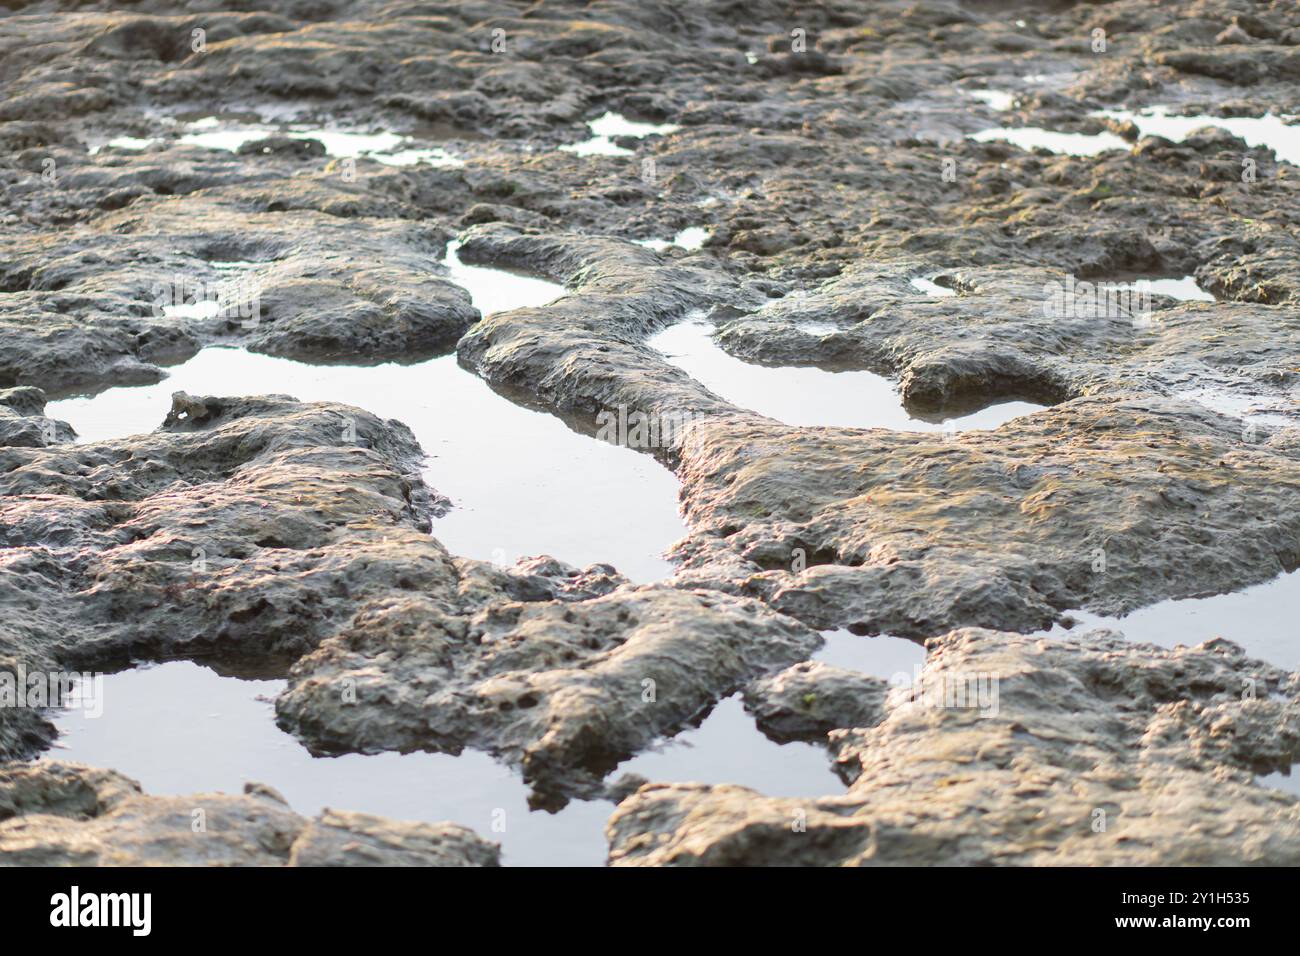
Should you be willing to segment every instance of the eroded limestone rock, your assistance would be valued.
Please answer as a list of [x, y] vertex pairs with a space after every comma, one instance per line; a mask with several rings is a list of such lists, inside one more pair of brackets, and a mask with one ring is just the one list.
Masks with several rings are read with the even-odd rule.
[[1127, 642], [1121, 635], [1100, 631], [1052, 639], [963, 628], [932, 640], [919, 687], [892, 691], [884, 721], [871, 728], [832, 731], [841, 771], [852, 783], [846, 794], [814, 799], [770, 799], [738, 786], [645, 785], [619, 806], [606, 829], [614, 865], [1177, 865], [1294, 865], [1300, 858], [1300, 800], [1255, 784], [1251, 775], [1285, 767], [1300, 754], [1300, 677], [1245, 657], [1238, 646], [1219, 640], [1172, 650]]
[[429, 749], [456, 752], [467, 746], [489, 751], [519, 766], [539, 806], [561, 807], [569, 795], [597, 793], [604, 774], [660, 737], [671, 736], [751, 679], [808, 656], [821, 641], [817, 634], [749, 599], [665, 587], [626, 585], [598, 596], [522, 602], [496, 601], [473, 613], [453, 614], [422, 595], [402, 595], [364, 607], [349, 627], [294, 664], [289, 688], [276, 700], [280, 723], [325, 752]]
[[498, 866], [500, 847], [455, 824], [401, 822], [364, 814], [327, 810], [315, 818], [303, 818], [274, 796], [254, 791], [243, 795], [205, 794], [169, 797], [145, 795], [136, 782], [115, 772], [55, 761], [0, 767], [0, 866]]
[[819, 662], [805, 661], [749, 684], [744, 693], [745, 708], [753, 715], [760, 730], [778, 743], [797, 741], [822, 742], [831, 730], [873, 726], [885, 718], [884, 706], [889, 684], [885, 680]]

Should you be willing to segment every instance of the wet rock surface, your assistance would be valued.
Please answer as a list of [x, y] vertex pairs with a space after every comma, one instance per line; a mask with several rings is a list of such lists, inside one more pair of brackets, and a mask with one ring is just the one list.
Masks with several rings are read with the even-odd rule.
[[1055, 640], [966, 628], [932, 640], [919, 686], [892, 691], [883, 721], [873, 727], [832, 731], [840, 773], [853, 782], [845, 795], [809, 800], [768, 798], [736, 786], [644, 785], [618, 807], [607, 828], [614, 865], [1098, 865], [1166, 863], [1182, 865], [1295, 864], [1300, 857], [1300, 815], [1293, 796], [1255, 786], [1251, 775], [1290, 764], [1300, 743], [1295, 722], [1297, 676], [1247, 658], [1226, 640], [1170, 651], [1100, 630]]
[[7, 866], [498, 866], [499, 850], [464, 827], [390, 821], [364, 814], [329, 811], [310, 819], [296, 814], [269, 788], [248, 787], [243, 795], [195, 794], [177, 798], [144, 795], [135, 781], [114, 772], [58, 762], [45, 762], [16, 769], [0, 769], [0, 857]]
[[780, 743], [796, 740], [823, 741], [829, 732], [836, 729], [871, 727], [883, 720], [888, 683], [884, 680], [818, 662], [802, 662], [773, 675], [754, 682], [745, 689], [745, 706], [755, 717], [758, 727], [770, 738]]
[[1244, 586], [1297, 566], [1297, 529], [1283, 501], [1295, 492], [1296, 453], [1292, 431], [1256, 443], [1242, 442], [1241, 424], [1191, 403], [1132, 396], [1078, 399], [994, 430], [937, 437], [875, 431], [793, 429], [764, 423], [700, 423], [687, 432], [680, 471], [693, 535], [681, 546], [682, 580], [761, 594], [776, 607], [815, 625], [924, 637], [963, 622], [1031, 630], [1047, 626], [1069, 608], [1090, 607], [1121, 613], [1165, 596], [1190, 596]]
[[[0, 316], [5, 351], [0, 381], [66, 391], [161, 379], [163, 365], [179, 362], [209, 344], [241, 345], [269, 354], [366, 362], [445, 353], [478, 316], [465, 292], [445, 281], [437, 259], [448, 234], [430, 226], [377, 218], [362, 229], [327, 213], [285, 205], [282, 211], [269, 213], [247, 199], [223, 196], [219, 187], [211, 194], [145, 199], [59, 233], [6, 230]], [[66, 190], [77, 190], [79, 181], [68, 172]]]
[[657, 586], [625, 587], [587, 599], [521, 603], [498, 600], [474, 615], [452, 616], [428, 598], [406, 597], [361, 609], [352, 626], [295, 664], [289, 689], [276, 701], [280, 721], [323, 750], [485, 749], [520, 767], [538, 805], [558, 809], [569, 795], [600, 793], [601, 777], [658, 738], [675, 734], [747, 680], [808, 656], [821, 643], [818, 635], [750, 600]]
[[[215, 655], [229, 671], [291, 676], [278, 719], [318, 752], [486, 749], [519, 770], [548, 809], [575, 797], [627, 795], [605, 772], [737, 692], [772, 739], [831, 742], [849, 794], [795, 803], [728, 786], [647, 785], [626, 798], [609, 826], [613, 863], [1295, 863], [1295, 801], [1251, 785], [1250, 774], [1285, 767], [1295, 754], [1294, 680], [1221, 644], [1171, 652], [1107, 636], [1027, 637], [1078, 609], [1116, 614], [1161, 600], [1238, 589], [1300, 566], [1297, 496], [1297, 172], [1282, 150], [1210, 126], [1174, 142], [1098, 112], [1154, 108], [1209, 118], [1300, 114], [1300, 16], [1292, 4], [1110, 2], [999, 7], [934, 0], [857, 3], [515, 3], [263, 2], [225, 13], [184, 1], [132, 7], [41, 0], [0, 12], [0, 547], [0, 666], [37, 674]], [[420, 477], [421, 450], [406, 426], [349, 406], [262, 396], [180, 396], [156, 433], [89, 445], [44, 413], [46, 398], [148, 381], [213, 344], [326, 363], [370, 364], [447, 353], [504, 395], [601, 439], [602, 415], [644, 415], [658, 430], [615, 437], [674, 468], [690, 528], [669, 581], [634, 588], [610, 565], [572, 568], [560, 553], [504, 568], [450, 554], [428, 531], [447, 502]], [[24, 762], [54, 735], [42, 708], [0, 708], [0, 752], [12, 811], [0, 834], [20, 862], [155, 862], [171, 828], [189, 832], [177, 798], [143, 797], [115, 773]], [[654, 332], [696, 314], [712, 322], [720, 348], [751, 363], [870, 370], [893, 380], [908, 411], [938, 419], [1014, 399], [1053, 406], [988, 431], [954, 434], [792, 427], [726, 401], [645, 344]], [[367, 864], [493, 861], [471, 836], [336, 812], [306, 821], [260, 791], [213, 804], [235, 823], [218, 842], [178, 842], [184, 862]], [[926, 671], [936, 682], [971, 671], [999, 676], [1001, 715], [915, 706], [874, 679], [807, 662], [823, 627], [924, 638], [936, 638]], [[481, 315], [439, 262], [453, 238], [465, 263], [518, 269], [563, 283], [569, 294], [546, 306]], [[1062, 285], [1191, 275], [1213, 303], [1159, 298], [1142, 313], [1052, 307]], [[1119, 137], [1123, 147], [1081, 157], [968, 138], [1000, 126]], [[593, 118], [612, 111], [672, 131], [611, 136], [607, 153], [558, 150], [589, 139]], [[691, 227], [704, 231], [702, 247], [645, 247]], [[249, 134], [227, 150], [193, 135], [239, 129]], [[359, 146], [346, 135], [393, 133], [400, 146]], [[915, 278], [956, 294], [928, 296]]]
[[[36, 671], [117, 668], [133, 661], [209, 654], [246, 665], [293, 659], [339, 625], [335, 619], [352, 600], [449, 573], [451, 558], [425, 534], [435, 502], [416, 471], [420, 451], [406, 427], [346, 406], [302, 405], [285, 396], [222, 399], [176, 394], [168, 420], [156, 432], [116, 442], [2, 448], [6, 604], [14, 611], [4, 627], [3, 652], [8, 665]], [[25, 708], [0, 708], [0, 725], [29, 718]]]

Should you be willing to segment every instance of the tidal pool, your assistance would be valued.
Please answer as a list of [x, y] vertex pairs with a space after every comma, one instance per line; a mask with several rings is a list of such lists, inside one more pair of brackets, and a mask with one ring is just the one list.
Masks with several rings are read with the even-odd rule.
[[843, 784], [833, 773], [827, 750], [824, 746], [799, 742], [778, 744], [761, 735], [737, 694], [720, 702], [697, 727], [660, 743], [657, 748], [623, 762], [610, 776], [612, 780], [624, 773], [638, 774], [654, 782], [689, 782], [746, 786], [768, 796], [819, 796], [843, 791]]
[[1194, 276], [1190, 276], [1141, 280], [1149, 292], [1174, 298], [1181, 301], [1193, 301], [1212, 302], [1216, 301], [1213, 295], [1200, 288]]
[[638, 244], [661, 252], [675, 246], [688, 251], [696, 251], [702, 248], [710, 235], [709, 231], [701, 227], [687, 227], [679, 231], [671, 240], [651, 239], [634, 241]]
[[178, 143], [235, 152], [245, 143], [280, 134], [295, 139], [312, 139], [321, 142], [328, 156], [343, 158], [369, 158], [388, 165], [403, 166], [421, 163], [442, 167], [461, 166], [464, 162], [440, 147], [422, 145], [411, 137], [389, 131], [365, 132], [304, 124], [228, 124], [215, 117], [208, 117], [185, 124], [189, 131], [180, 136]]
[[484, 316], [512, 309], [545, 305], [564, 295], [566, 291], [562, 285], [520, 272], [465, 264], [459, 259], [460, 242], [454, 240], [448, 243], [443, 264], [450, 270], [449, 280], [469, 292], [474, 305]]
[[658, 124], [628, 120], [623, 115], [608, 111], [599, 117], [586, 123], [593, 134], [588, 140], [560, 146], [560, 150], [581, 155], [628, 156], [633, 155], [633, 151], [619, 146], [612, 140], [616, 137], [626, 137], [643, 138], [653, 134], [665, 135], [678, 131], [680, 126], [673, 124]]
[[[147, 794], [174, 795], [215, 792], [239, 793], [247, 781], [272, 785], [299, 814], [315, 815], [325, 808], [362, 811], [398, 819], [461, 824], [502, 845], [505, 865], [596, 866], [605, 861], [604, 825], [615, 805], [607, 800], [573, 801], [557, 813], [528, 809], [528, 789], [517, 774], [485, 753], [468, 750], [456, 756], [436, 753], [312, 756], [296, 739], [275, 726], [273, 701], [286, 682], [227, 677], [192, 661], [170, 661], [103, 676], [99, 717], [77, 708], [53, 712], [60, 739], [44, 757], [113, 768], [140, 782]], [[776, 745], [760, 733], [736, 696], [719, 703], [701, 724], [618, 766], [610, 779], [631, 771], [654, 781], [736, 783], [773, 796], [815, 796], [843, 791], [824, 747], [802, 743]]]
[[1264, 146], [1272, 148], [1279, 159], [1300, 165], [1300, 125], [1288, 125], [1287, 121], [1298, 119], [1291, 116], [1279, 116], [1269, 113], [1261, 117], [1225, 117], [1202, 114], [1196, 115], [1171, 115], [1169, 106], [1154, 106], [1147, 109], [1135, 111], [1121, 109], [1096, 111], [1092, 115], [1122, 121], [1132, 121], [1138, 128], [1140, 135], [1157, 135], [1179, 143], [1197, 129], [1209, 126], [1223, 129], [1242, 139], [1251, 147]]
[[[1226, 638], [1243, 647], [1248, 655], [1289, 671], [1300, 670], [1300, 635], [1296, 630], [1300, 615], [1300, 572], [1283, 573], [1269, 581], [1239, 591], [1206, 597], [1166, 600], [1134, 611], [1122, 617], [1102, 616], [1083, 611], [1072, 611], [1069, 615], [1077, 621], [1074, 631], [1103, 627], [1120, 631], [1131, 641], [1152, 643], [1168, 648], [1181, 645], [1193, 646], [1216, 637]], [[1046, 634], [1060, 634], [1063, 629], [1058, 625]]]
[[895, 385], [885, 377], [866, 371], [828, 371], [813, 367], [772, 367], [745, 362], [726, 353], [713, 340], [711, 327], [703, 322], [686, 321], [654, 335], [647, 343], [662, 353], [668, 362], [682, 369], [719, 396], [735, 404], [790, 425], [874, 428], [921, 432], [998, 428], [1014, 418], [1040, 410], [1043, 406], [1025, 402], [1000, 403], [945, 422], [933, 422], [911, 417], [904, 408]]
[[[150, 385], [111, 388], [98, 394], [50, 402], [45, 413], [70, 423], [85, 442], [150, 432], [162, 423], [175, 390], [197, 395], [287, 394], [304, 401], [331, 401], [354, 405], [411, 427], [428, 457], [424, 473], [428, 484], [451, 499], [453, 508], [434, 523], [433, 534], [455, 554], [507, 565], [524, 556], [546, 554], [579, 565], [606, 561], [637, 582], [667, 577], [673, 567], [661, 554], [686, 532], [677, 509], [677, 479], [651, 457], [579, 434], [552, 415], [513, 403], [457, 364], [454, 354], [412, 364], [320, 365], [249, 352], [240, 348], [210, 347], [171, 369], [165, 381]], [[453, 281], [468, 289], [482, 312], [542, 304], [564, 293], [563, 286], [498, 270], [461, 264], [453, 246], [446, 257]]]
[[297, 812], [313, 816], [325, 808], [362, 811], [403, 820], [458, 823], [503, 846], [503, 863], [517, 865], [602, 865], [607, 854], [602, 829], [614, 805], [606, 801], [574, 801], [557, 814], [528, 810], [528, 789], [516, 773], [483, 752], [466, 751], [459, 755], [425, 753], [313, 757], [295, 738], [276, 727], [273, 700], [286, 684], [281, 680], [251, 680], [221, 676], [209, 668], [187, 661], [173, 661], [103, 676], [101, 716], [93, 718], [78, 708], [53, 713], [61, 736], [47, 757], [113, 768], [139, 781], [147, 794], [172, 795], [213, 792], [240, 793], [245, 782], [254, 781], [273, 786]]
[[1013, 107], [1017, 94], [999, 90], [985, 89], [983, 90], [968, 90], [967, 93], [973, 98], [988, 105], [991, 109], [1001, 112], [1008, 111]]
[[952, 297], [957, 294], [955, 290], [944, 286], [939, 285], [930, 279], [921, 277], [915, 277], [909, 280], [909, 284], [918, 291], [934, 297]]
[[1116, 149], [1127, 151], [1131, 145], [1115, 134], [1105, 131], [1095, 134], [1087, 134], [1055, 131], [1036, 127], [998, 127], [971, 134], [969, 138], [979, 142], [1005, 141], [1027, 150], [1042, 148], [1052, 152], [1076, 156], [1092, 156], [1108, 150]]
[[812, 656], [813, 660], [887, 680], [896, 686], [911, 686], [925, 661], [926, 653], [924, 646], [911, 640], [888, 635], [858, 636], [845, 629], [822, 631], [825, 644]]

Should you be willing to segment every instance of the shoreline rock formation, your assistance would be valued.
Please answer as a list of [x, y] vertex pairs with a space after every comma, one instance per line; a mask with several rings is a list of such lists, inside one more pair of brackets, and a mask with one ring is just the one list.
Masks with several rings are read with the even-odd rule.
[[[1213, 126], [1168, 138], [1146, 133], [1150, 108], [1213, 120], [1300, 115], [1300, 14], [1292, 4], [1023, 3], [1006, 9], [948, 0], [776, 2], [445, 3], [265, 0], [239, 12], [154, 0], [128, 10], [64, 0], [15, 0], [0, 13], [0, 585], [0, 672], [54, 673], [215, 656], [227, 670], [287, 677], [276, 719], [316, 753], [483, 749], [520, 773], [545, 811], [593, 796], [621, 801], [608, 827], [612, 864], [1224, 864], [1297, 862], [1297, 799], [1251, 783], [1296, 759], [1295, 675], [1247, 658], [1228, 640], [1168, 651], [1107, 633], [1035, 635], [1080, 609], [1118, 615], [1162, 600], [1238, 590], [1300, 567], [1299, 178], [1287, 141]], [[273, 395], [180, 395], [154, 433], [80, 444], [70, 426], [45, 415], [46, 400], [165, 379], [167, 367], [220, 345], [329, 365], [375, 365], [449, 354], [500, 393], [595, 437], [601, 414], [622, 409], [686, 425], [641, 448], [677, 473], [688, 530], [669, 580], [634, 587], [611, 565], [570, 566], [562, 553], [501, 567], [449, 553], [430, 531], [450, 503], [422, 480], [422, 450], [407, 426], [350, 406]], [[497, 851], [465, 830], [334, 811], [307, 820], [267, 794], [150, 798], [117, 772], [32, 760], [56, 734], [43, 708], [0, 707], [0, 853], [19, 863], [492, 864]], [[933, 420], [1020, 398], [1050, 406], [990, 430], [955, 434], [792, 426], [731, 403], [668, 362], [646, 340], [686, 316], [704, 317], [723, 351], [751, 363], [869, 370], [896, 382], [905, 409]], [[735, 693], [772, 740], [826, 742], [849, 792], [798, 801], [722, 786], [607, 779], [618, 762], [694, 725]], [[926, 706], [878, 679], [810, 661], [826, 628], [927, 641], [926, 688], [989, 675], [987, 707]], [[440, 263], [453, 239], [463, 260], [561, 281], [568, 293], [549, 305], [482, 315]], [[1188, 276], [1213, 303], [1157, 297], [1142, 315], [1049, 307], [1056, 285]], [[1123, 147], [1075, 156], [972, 135], [1029, 128], [1115, 139]], [[605, 112], [664, 126], [611, 135], [604, 154], [569, 150]], [[222, 820], [218, 840], [168, 842], [200, 799]], [[688, 228], [706, 235], [697, 248], [662, 244]], [[226, 150], [199, 135], [243, 130]]]

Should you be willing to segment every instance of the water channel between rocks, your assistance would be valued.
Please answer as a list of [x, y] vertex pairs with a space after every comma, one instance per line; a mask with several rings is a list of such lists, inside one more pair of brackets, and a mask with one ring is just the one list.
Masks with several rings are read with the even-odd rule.
[[1020, 401], [995, 404], [971, 414], [939, 423], [911, 417], [903, 406], [896, 386], [888, 378], [866, 371], [829, 371], [814, 367], [772, 367], [745, 362], [723, 351], [713, 340], [710, 326], [701, 322], [684, 322], [657, 333], [648, 343], [663, 353], [667, 360], [728, 401], [790, 425], [877, 428], [923, 432], [997, 428], [1012, 419], [1042, 409], [1041, 405]]
[[[353, 404], [409, 424], [429, 456], [426, 480], [453, 500], [454, 508], [434, 524], [434, 534], [455, 553], [508, 564], [521, 555], [548, 553], [577, 564], [607, 560], [636, 580], [657, 580], [672, 571], [661, 552], [684, 532], [676, 506], [677, 480], [651, 458], [572, 432], [553, 416], [514, 405], [448, 356], [409, 365], [313, 365], [233, 348], [206, 348], [155, 385], [109, 389], [97, 395], [51, 401], [46, 414], [71, 422], [85, 442], [149, 432], [162, 421], [173, 391], [218, 395], [274, 393]], [[275, 725], [273, 701], [286, 682], [231, 677], [190, 661], [171, 661], [104, 676], [100, 716], [73, 709], [55, 715], [62, 736], [50, 756], [121, 770], [153, 793], [238, 792], [248, 780], [273, 785], [299, 813], [315, 813], [327, 806], [405, 819], [460, 822], [501, 843], [507, 864], [598, 865], [605, 857], [603, 826], [613, 806], [605, 801], [574, 801], [556, 815], [527, 809], [527, 788], [516, 774], [484, 753], [349, 755], [318, 759]], [[808, 744], [776, 745], [761, 734], [735, 697], [718, 704], [699, 725], [616, 769], [661, 780], [739, 783], [776, 795], [815, 795], [840, 789], [824, 749]], [[550, 282], [460, 263], [453, 243], [444, 262], [483, 313], [549, 302], [565, 291]], [[230, 271], [256, 269], [256, 263], [235, 263]]]
[[[1118, 109], [1094, 111], [1091, 116], [1123, 122], [1133, 122], [1140, 136], [1161, 136], [1175, 142], [1182, 142], [1189, 134], [1206, 127], [1217, 127], [1243, 139], [1249, 147], [1263, 146], [1272, 149], [1279, 160], [1300, 164], [1300, 126], [1290, 123], [1295, 117], [1267, 114], [1260, 117], [1224, 117], [1205, 114], [1173, 115], [1170, 106], [1157, 105], [1138, 111]], [[1079, 156], [1092, 156], [1111, 149], [1128, 151], [1133, 145], [1108, 130], [1093, 134], [1054, 131], [1038, 127], [995, 127], [971, 134], [970, 138], [980, 142], [1005, 141], [1027, 150], [1042, 148], [1051, 152]], [[998, 111], [1009, 110], [1015, 101], [1015, 94], [996, 90], [980, 90], [969, 93]]]
[[[410, 425], [428, 455], [427, 481], [452, 499], [454, 509], [434, 523], [433, 533], [454, 553], [508, 564], [523, 555], [547, 553], [575, 564], [608, 561], [639, 582], [660, 579], [672, 571], [662, 552], [685, 531], [676, 507], [677, 480], [650, 457], [575, 433], [551, 415], [514, 405], [447, 356], [423, 362], [369, 366], [312, 365], [231, 348], [209, 348], [177, 367], [160, 383], [51, 402], [46, 414], [70, 422], [86, 442], [153, 430], [167, 411], [172, 391], [222, 395], [271, 393], [352, 404]], [[605, 858], [603, 827], [613, 805], [605, 801], [575, 801], [558, 814], [527, 810], [527, 789], [516, 774], [484, 753], [351, 755], [317, 759], [275, 725], [272, 701], [285, 682], [230, 677], [190, 661], [172, 661], [105, 676], [102, 714], [94, 719], [80, 709], [56, 714], [62, 736], [50, 755], [123, 771], [154, 793], [238, 792], [251, 779], [277, 788], [297, 811], [311, 814], [327, 806], [405, 819], [460, 822], [501, 843], [506, 864], [599, 865]], [[717, 348], [706, 325], [686, 321], [653, 337], [651, 344], [724, 398], [794, 425], [836, 425], [928, 431], [946, 427], [992, 428], [1040, 406], [1007, 402], [945, 424], [908, 417], [891, 382], [872, 373], [765, 367], [742, 362]], [[718, 703], [699, 725], [623, 763], [610, 778], [629, 771], [653, 780], [741, 784], [774, 796], [813, 796], [842, 790], [825, 748], [810, 744], [776, 745], [759, 732], [736, 696]], [[1295, 574], [1244, 592], [1196, 601], [1165, 602], [1117, 621], [1078, 614], [1081, 624], [1114, 626], [1135, 640], [1192, 644], [1219, 634], [1238, 640], [1253, 654], [1289, 668], [1297, 666], [1289, 626], [1300, 614]], [[925, 659], [919, 644], [890, 637], [867, 638], [834, 630], [814, 659], [900, 682], [908, 682]], [[444, 262], [484, 313], [548, 302], [564, 291], [550, 282], [460, 264], [453, 243]], [[1277, 773], [1260, 782], [1287, 788], [1291, 779]]]

